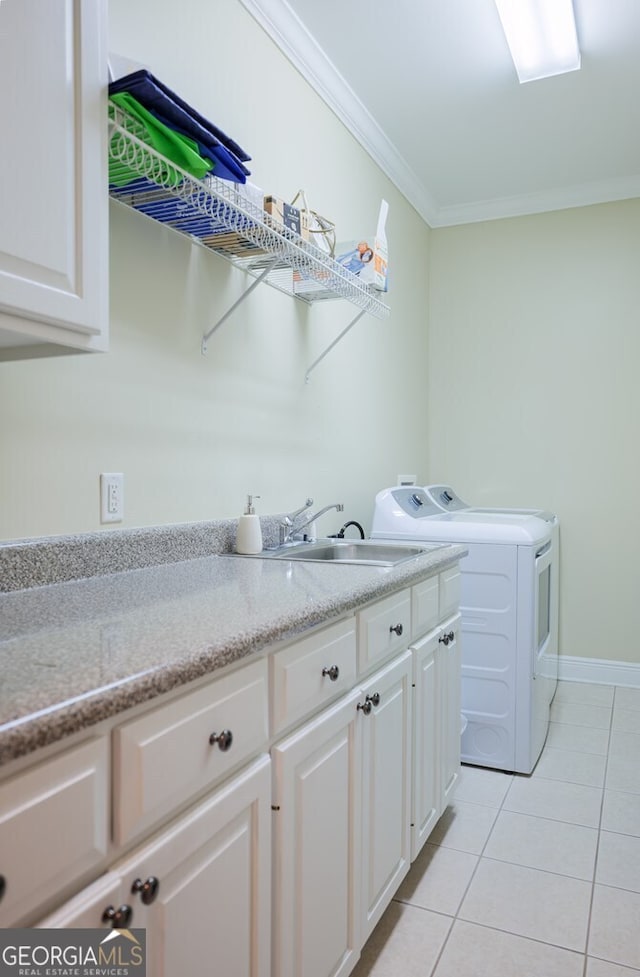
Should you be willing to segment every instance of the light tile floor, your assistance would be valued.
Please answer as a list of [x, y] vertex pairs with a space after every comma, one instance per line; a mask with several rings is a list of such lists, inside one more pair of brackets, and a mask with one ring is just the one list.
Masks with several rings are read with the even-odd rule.
[[353, 977], [632, 977], [640, 974], [640, 690], [561, 681], [553, 704], [549, 734], [542, 756], [530, 778], [464, 765], [453, 805], [445, 812], [363, 951]]

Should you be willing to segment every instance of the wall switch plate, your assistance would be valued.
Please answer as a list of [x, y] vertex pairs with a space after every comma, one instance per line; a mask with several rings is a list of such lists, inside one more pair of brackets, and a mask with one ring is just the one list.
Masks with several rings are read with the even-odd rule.
[[101, 523], [121, 522], [124, 517], [124, 477], [122, 473], [100, 473], [100, 519]]
[[417, 480], [417, 476], [414, 474], [397, 474], [397, 485], [402, 486], [412, 486], [416, 485]]

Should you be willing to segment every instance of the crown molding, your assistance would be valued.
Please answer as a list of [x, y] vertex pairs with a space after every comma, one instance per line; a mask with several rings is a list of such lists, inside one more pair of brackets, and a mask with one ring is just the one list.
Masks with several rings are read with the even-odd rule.
[[439, 208], [431, 225], [435, 228], [507, 218], [518, 217], [612, 202], [640, 197], [640, 176], [632, 176], [589, 183], [516, 196], [493, 199]]
[[513, 217], [517, 217], [632, 198], [640, 197], [640, 176], [631, 176], [510, 197], [497, 198], [451, 206], [439, 206], [422, 182], [390, 141], [380, 126], [285, 0], [239, 0], [310, 85], [348, 129], [365, 150], [430, 227], [435, 228]]
[[285, 0], [239, 0], [277, 45], [288, 59], [346, 127], [365, 150], [428, 224], [434, 224], [438, 208], [422, 183], [348, 84]]

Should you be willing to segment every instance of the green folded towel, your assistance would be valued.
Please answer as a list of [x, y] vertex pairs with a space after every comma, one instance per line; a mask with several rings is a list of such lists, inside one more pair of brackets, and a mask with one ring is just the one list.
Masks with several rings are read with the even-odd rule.
[[[212, 169], [214, 165], [211, 160], [203, 158], [199, 153], [197, 143], [188, 137], [176, 132], [161, 122], [127, 92], [111, 94], [110, 99], [125, 111], [137, 119], [144, 128], [145, 136], [141, 138], [163, 156], [199, 179]], [[114, 185], [122, 186], [143, 175], [117, 160], [109, 159], [109, 182]], [[163, 178], [173, 185], [178, 185], [183, 178], [169, 166], [163, 172]]]

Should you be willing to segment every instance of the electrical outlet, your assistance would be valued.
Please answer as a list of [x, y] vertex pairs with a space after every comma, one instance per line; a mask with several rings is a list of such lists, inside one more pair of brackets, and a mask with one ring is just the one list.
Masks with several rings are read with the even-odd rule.
[[100, 523], [122, 522], [124, 515], [124, 477], [122, 473], [100, 473]]
[[397, 474], [397, 485], [402, 486], [412, 486], [416, 485], [417, 477], [415, 474]]

